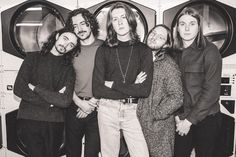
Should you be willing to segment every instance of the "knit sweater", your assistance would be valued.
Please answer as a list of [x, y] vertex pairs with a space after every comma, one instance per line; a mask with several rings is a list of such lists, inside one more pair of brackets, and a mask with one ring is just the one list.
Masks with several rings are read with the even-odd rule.
[[[55, 56], [50, 53], [44, 56], [36, 52], [32, 53], [28, 53], [22, 64], [17, 76], [14, 87], [14, 94], [21, 98], [22, 98], [19, 109], [17, 117], [20, 119], [27, 119], [40, 121], [59, 122], [64, 122], [64, 108], [68, 107], [71, 103], [73, 94], [75, 79], [75, 75], [74, 70], [72, 64], [68, 65], [64, 65], [64, 56]], [[29, 82], [30, 83], [36, 86], [33, 92], [28, 86]], [[59, 92], [63, 87], [67, 87], [63, 94]]]
[[[121, 99], [131, 97], [146, 97], [149, 95], [151, 87], [153, 70], [152, 54], [151, 50], [148, 46], [143, 43], [139, 42], [133, 44], [133, 49], [129, 42], [122, 42], [120, 41], [117, 47], [112, 48], [106, 45], [105, 44], [98, 48], [95, 59], [95, 65], [93, 75], [93, 93], [95, 97], [100, 98], [112, 99], [116, 100], [117, 99]], [[134, 84], [137, 76], [141, 71], [145, 72], [147, 75], [147, 77], [143, 84]], [[104, 81], [114, 81], [112, 88], [109, 88], [104, 85]], [[122, 71], [125, 76], [125, 82], [123, 82]]]

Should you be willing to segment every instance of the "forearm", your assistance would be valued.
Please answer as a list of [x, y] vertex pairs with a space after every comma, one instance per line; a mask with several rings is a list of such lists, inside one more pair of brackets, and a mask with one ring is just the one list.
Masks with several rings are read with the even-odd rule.
[[64, 108], [69, 106], [71, 104], [73, 93], [73, 89], [65, 89], [67, 90], [63, 93], [59, 93], [58, 91], [51, 91], [39, 85], [37, 85], [34, 90], [34, 92], [38, 94], [41, 97], [47, 102], [58, 107]]

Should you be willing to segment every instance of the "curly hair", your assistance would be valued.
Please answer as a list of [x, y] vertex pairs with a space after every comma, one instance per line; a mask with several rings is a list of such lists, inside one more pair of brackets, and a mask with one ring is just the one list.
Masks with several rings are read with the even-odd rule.
[[96, 17], [86, 9], [82, 8], [81, 8], [73, 10], [69, 13], [68, 18], [66, 22], [66, 28], [67, 26], [70, 30], [74, 30], [72, 18], [73, 17], [79, 14], [81, 14], [83, 18], [84, 18], [87, 25], [90, 24], [90, 27], [94, 36], [97, 37], [99, 32], [99, 27]]
[[[40, 52], [41, 55], [47, 55], [52, 49], [55, 44], [56, 40], [56, 35], [59, 34], [59, 36], [64, 33], [67, 32], [68, 32], [72, 33], [76, 35], [74, 32], [69, 30], [69, 29], [65, 27], [59, 30], [54, 31], [49, 37], [46, 43], [44, 43]], [[78, 37], [77, 39], [77, 43], [75, 47], [71, 50], [65, 54], [64, 53], [65, 59], [65, 60], [64, 64], [67, 65], [71, 63], [73, 57], [78, 55], [78, 54], [80, 51], [80, 42]]]
[[124, 3], [120, 2], [116, 2], [118, 3], [113, 4], [108, 12], [107, 19], [107, 41], [106, 39], [107, 44], [111, 47], [119, 45], [118, 44], [117, 34], [114, 29], [112, 23], [112, 11], [115, 9], [122, 8], [124, 9], [126, 13], [126, 17], [130, 28], [131, 44], [136, 43], [138, 40], [139, 42], [139, 37], [136, 31], [137, 27], [137, 23], [134, 12], [133, 12], [129, 6]]

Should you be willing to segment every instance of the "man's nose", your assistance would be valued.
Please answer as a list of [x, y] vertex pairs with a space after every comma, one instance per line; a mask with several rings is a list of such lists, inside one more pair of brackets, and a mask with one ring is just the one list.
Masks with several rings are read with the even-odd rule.
[[189, 31], [189, 25], [186, 25], [185, 28], [186, 31]]
[[123, 24], [123, 22], [122, 18], [119, 18], [118, 21], [119, 26], [121, 24]]

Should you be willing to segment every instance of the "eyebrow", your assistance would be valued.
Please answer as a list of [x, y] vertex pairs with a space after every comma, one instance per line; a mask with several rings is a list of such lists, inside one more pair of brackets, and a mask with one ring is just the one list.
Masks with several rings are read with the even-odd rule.
[[64, 39], [65, 37], [67, 41], [68, 40], [70, 39], [68, 37], [64, 35]]
[[76, 45], [72, 42], [69, 42], [74, 46]]

